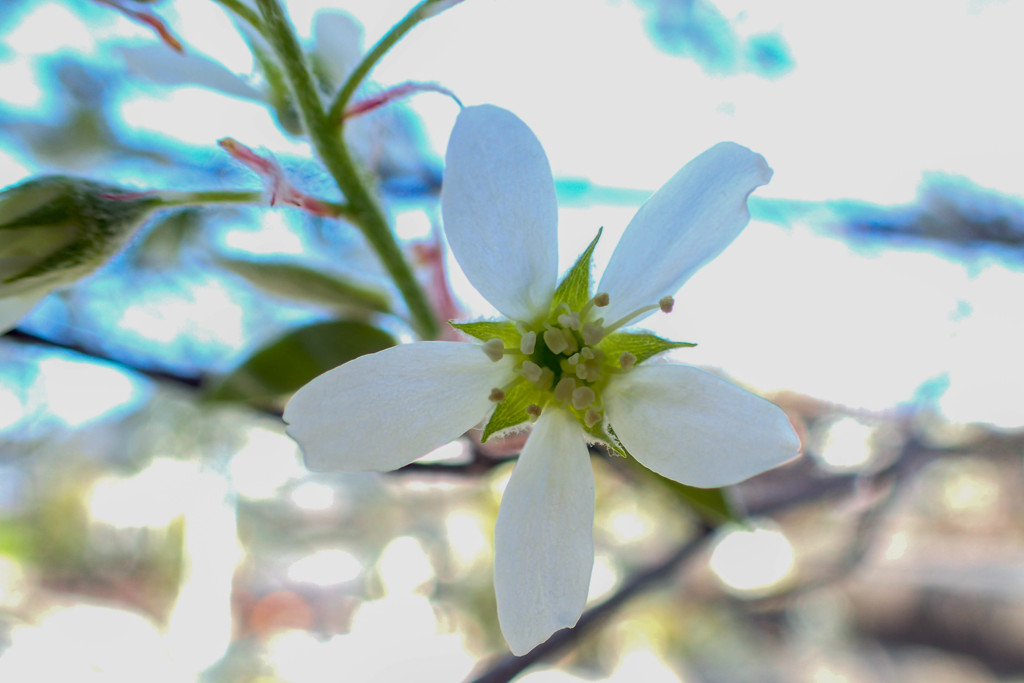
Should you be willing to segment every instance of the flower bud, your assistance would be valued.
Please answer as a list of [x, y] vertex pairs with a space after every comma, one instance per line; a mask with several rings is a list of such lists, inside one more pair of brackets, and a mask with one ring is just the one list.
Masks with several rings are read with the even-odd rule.
[[42, 298], [55, 288], [75, 281], [93, 271], [119, 251], [149, 214], [163, 204], [158, 194], [132, 192], [119, 187], [65, 176], [43, 176], [0, 191], [0, 332], [8, 330]]

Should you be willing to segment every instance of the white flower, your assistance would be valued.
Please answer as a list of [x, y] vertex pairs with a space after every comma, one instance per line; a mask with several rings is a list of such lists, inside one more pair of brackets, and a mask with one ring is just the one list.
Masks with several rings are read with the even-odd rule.
[[456, 326], [486, 343], [423, 342], [395, 347], [356, 359], [317, 378], [296, 394], [284, 411], [290, 434], [300, 443], [310, 468], [384, 471], [401, 467], [469, 430], [491, 413], [483, 436], [537, 418], [504, 494], [495, 531], [495, 587], [500, 625], [513, 653], [524, 654], [560, 628], [574, 626], [585, 606], [593, 561], [594, 482], [586, 442], [603, 441], [667, 478], [698, 487], [728, 486], [795, 457], [799, 443], [784, 413], [774, 405], [706, 371], [677, 364], [642, 364], [650, 355], [679, 346], [648, 334], [623, 332], [619, 328], [671, 303], [670, 295], [736, 237], [750, 220], [745, 198], [772, 176], [762, 157], [733, 143], [720, 143], [685, 166], [639, 209], [619, 243], [593, 296], [589, 288], [590, 248], [557, 287], [557, 203], [546, 155], [531, 130], [513, 114], [490, 105], [463, 109], [451, 134], [442, 199], [445, 228], [452, 251], [473, 285], [512, 322], [469, 323]]

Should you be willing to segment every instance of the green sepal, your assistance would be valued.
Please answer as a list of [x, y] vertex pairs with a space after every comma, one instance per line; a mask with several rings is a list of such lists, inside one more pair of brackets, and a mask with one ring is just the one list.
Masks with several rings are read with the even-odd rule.
[[688, 486], [662, 476], [646, 467], [632, 456], [628, 461], [629, 470], [642, 481], [652, 481], [660, 485], [688, 508], [713, 525], [729, 522], [742, 523], [743, 517], [728, 488], [711, 488], [707, 489]]
[[222, 257], [217, 260], [224, 267], [267, 292], [295, 300], [327, 306], [336, 309], [342, 309], [354, 306], [380, 312], [391, 312], [389, 298], [381, 291], [336, 274], [329, 274], [300, 264], [282, 261], [265, 261]]
[[460, 323], [448, 321], [452, 327], [464, 333], [481, 341], [486, 342], [492, 339], [498, 339], [504, 343], [506, 347], [518, 348], [522, 337], [514, 322], [504, 320], [502, 321], [479, 321]]
[[665, 351], [678, 348], [687, 348], [696, 346], [696, 343], [670, 341], [649, 333], [617, 332], [606, 337], [597, 346], [617, 365], [622, 353], [627, 352], [635, 356], [637, 364]]
[[580, 426], [587, 434], [595, 440], [606, 445], [614, 454], [633, 461], [632, 456], [615, 434], [610, 424], [600, 422], [591, 427], [587, 427], [584, 422], [580, 419]]
[[542, 405], [544, 394], [528, 381], [521, 381], [507, 391], [505, 399], [499, 402], [484, 428], [481, 438], [481, 442], [485, 442], [494, 434], [520, 425], [530, 420], [526, 410], [530, 404]]
[[570, 310], [577, 311], [590, 299], [592, 260], [592, 255], [597, 243], [604, 229], [600, 228], [595, 237], [562, 279], [557, 288], [553, 298], [551, 312], [554, 313], [563, 303], [568, 305]]
[[389, 333], [360, 321], [338, 320], [312, 324], [286, 333], [255, 352], [238, 367], [205, 393], [205, 399], [216, 401], [239, 401], [257, 404], [268, 404], [290, 394], [321, 374], [359, 356], [382, 350], [395, 345], [396, 341]]

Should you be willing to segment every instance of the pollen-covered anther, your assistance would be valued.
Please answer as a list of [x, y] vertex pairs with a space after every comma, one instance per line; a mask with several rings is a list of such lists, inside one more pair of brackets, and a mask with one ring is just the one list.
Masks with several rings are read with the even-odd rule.
[[569, 348], [568, 342], [561, 329], [549, 328], [543, 334], [543, 338], [546, 345], [555, 355], [560, 354]]
[[673, 310], [674, 302], [673, 297], [669, 296], [665, 296], [659, 300], [659, 307], [663, 313], [669, 313]]
[[580, 361], [581, 358], [579, 352], [569, 357], [567, 362], [573, 366], [577, 365]]
[[599, 292], [593, 299], [594, 305], [598, 307], [603, 307], [607, 306], [610, 302], [610, 297], [608, 293], [604, 292]]
[[489, 397], [489, 401], [496, 403], [499, 403], [505, 399], [506, 395], [504, 391], [499, 388], [492, 388]]
[[588, 363], [580, 363], [576, 366], [575, 373], [578, 378], [584, 381], [590, 382], [594, 382], [599, 380], [601, 376], [600, 369], [595, 365], [597, 364], [586, 362]]
[[596, 397], [596, 393], [590, 388], [585, 386], [576, 388], [571, 395], [572, 406], [578, 410], [582, 410], [595, 401]]
[[556, 400], [563, 403], [567, 403], [572, 400], [572, 396], [577, 387], [576, 381], [570, 377], [563, 377], [558, 383], [553, 391], [553, 395]]
[[525, 355], [530, 355], [534, 353], [536, 344], [537, 335], [535, 331], [528, 331], [522, 335], [519, 348], [521, 353]]
[[561, 326], [571, 329], [579, 329], [581, 323], [579, 314], [574, 312], [560, 314], [557, 319]]
[[637, 359], [635, 355], [627, 351], [624, 352], [619, 355], [619, 362], [620, 366], [624, 369], [630, 369], [635, 366]]
[[542, 410], [541, 407], [536, 404], [530, 404], [526, 407], [525, 411], [528, 416], [534, 419], [538, 418], [541, 414]]
[[587, 428], [592, 428], [602, 420], [602, 416], [597, 410], [590, 408], [584, 413], [584, 423]]
[[539, 379], [534, 382], [535, 386], [544, 391], [550, 390], [554, 380], [554, 372], [550, 369], [544, 366], [541, 370], [541, 375]]
[[585, 344], [589, 346], [595, 345], [600, 342], [604, 335], [604, 330], [599, 322], [587, 322], [582, 324], [580, 331], [582, 337]]
[[529, 381], [536, 383], [542, 378], [542, 368], [537, 364], [530, 360], [526, 360], [521, 364], [520, 371], [521, 375]]
[[580, 352], [580, 355], [585, 359], [589, 361], [595, 359], [595, 354], [594, 350], [588, 347], [584, 347]]
[[489, 359], [494, 362], [498, 362], [503, 358], [505, 350], [503, 342], [499, 339], [490, 339], [482, 345], [482, 349]]

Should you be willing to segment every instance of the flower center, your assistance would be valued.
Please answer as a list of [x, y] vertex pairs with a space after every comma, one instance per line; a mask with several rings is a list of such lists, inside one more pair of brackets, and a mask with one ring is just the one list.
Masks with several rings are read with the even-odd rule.
[[490, 397], [496, 403], [501, 403], [512, 388], [524, 381], [532, 384], [542, 398], [526, 407], [526, 416], [535, 419], [544, 407], [553, 402], [571, 411], [588, 430], [603, 421], [602, 391], [612, 376], [631, 370], [638, 360], [632, 353], [623, 352], [611, 358], [600, 346], [603, 339], [639, 316], [657, 308], [669, 313], [673, 304], [672, 297], [665, 297], [657, 304], [641, 308], [609, 324], [598, 314], [609, 302], [609, 294], [599, 293], [575, 311], [564, 302], [545, 319], [532, 325], [516, 324], [521, 336], [518, 348], [508, 348], [497, 338], [483, 344], [484, 351], [494, 362], [509, 354], [516, 357], [515, 370], [518, 376], [504, 388], [495, 388]]

